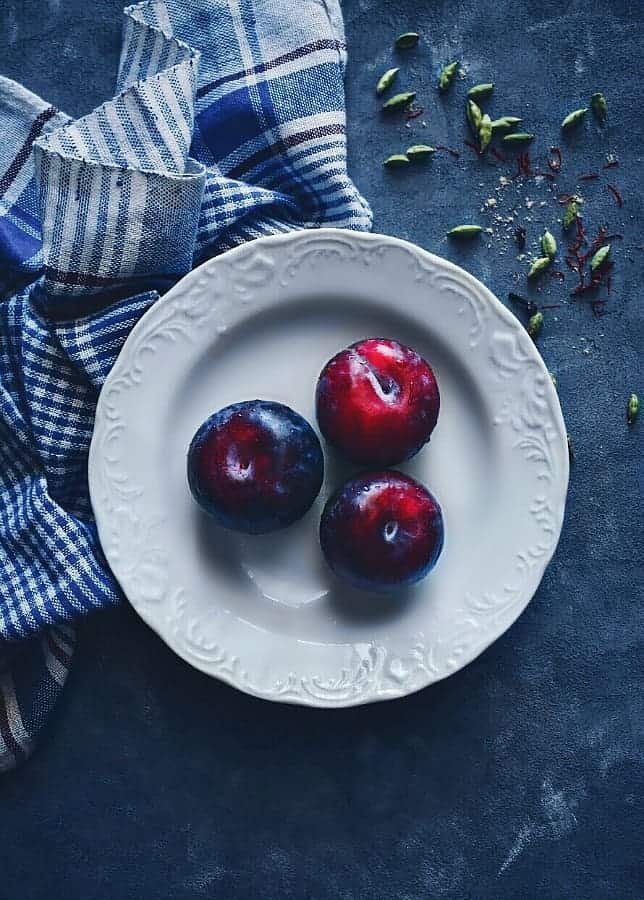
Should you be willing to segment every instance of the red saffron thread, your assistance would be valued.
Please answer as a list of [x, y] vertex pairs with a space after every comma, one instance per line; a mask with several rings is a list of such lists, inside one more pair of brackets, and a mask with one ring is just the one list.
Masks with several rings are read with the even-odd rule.
[[554, 146], [550, 148], [550, 155], [545, 157], [547, 164], [553, 173], [556, 173], [560, 171], [562, 167], [562, 156], [560, 148]]
[[506, 162], [507, 158], [500, 153], [496, 148], [492, 147], [490, 149], [490, 153], [500, 162]]
[[586, 294], [590, 291], [600, 286], [606, 277], [608, 278], [612, 270], [614, 265], [612, 262], [608, 262], [600, 269], [594, 272], [588, 284], [581, 283], [571, 292], [571, 296], [575, 297]]
[[587, 284], [584, 269], [587, 259], [587, 254], [583, 256], [580, 252], [582, 247], [586, 242], [586, 237], [582, 219], [578, 216], [575, 221], [575, 227], [576, 235], [575, 239], [569, 246], [569, 255], [565, 256], [565, 261], [569, 268], [578, 276], [579, 282], [576, 288], [571, 292], [571, 296], [577, 296], [587, 291], [592, 285]]
[[599, 179], [600, 175], [597, 173], [591, 173], [578, 176], [578, 181], [591, 181]]
[[603, 225], [599, 227], [599, 228], [596, 236], [592, 242], [589, 251], [585, 255], [585, 259], [586, 259], [593, 255], [599, 248], [605, 244], [607, 237], [607, 227]]
[[471, 149], [476, 153], [477, 157], [481, 158], [482, 154], [478, 146], [468, 140], [464, 140], [464, 145], [465, 145]]
[[575, 221], [576, 231], [576, 240], [569, 246], [569, 250], [579, 262], [578, 252], [585, 241], [585, 234], [581, 217], [578, 216]]
[[624, 201], [619, 191], [611, 184], [607, 184], [608, 189], [614, 197], [616, 201], [619, 208], [622, 208], [624, 205]]
[[529, 153], [524, 151], [518, 155], [516, 159], [517, 165], [517, 173], [514, 178], [517, 178], [523, 176], [530, 177], [533, 173], [531, 167]]
[[437, 145], [436, 150], [443, 150], [447, 152], [451, 155], [456, 158], [460, 157], [459, 151], [444, 145]]
[[407, 112], [405, 118], [408, 120], [412, 120], [422, 115], [426, 110], [422, 107], [417, 107], [419, 108], [412, 109]]

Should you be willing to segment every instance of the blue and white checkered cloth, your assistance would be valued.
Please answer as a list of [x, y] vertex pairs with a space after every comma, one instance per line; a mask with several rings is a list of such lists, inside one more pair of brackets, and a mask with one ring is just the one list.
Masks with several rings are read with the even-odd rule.
[[365, 230], [371, 226], [371, 212], [347, 175], [343, 79], [345, 50], [339, 0], [152, 0], [127, 8], [116, 97], [76, 122], [13, 82], [0, 78], [0, 410], [0, 770], [11, 768], [26, 757], [66, 678], [74, 643], [73, 619], [86, 612], [120, 602], [122, 595], [102, 556], [90, 506], [87, 481], [87, 459], [97, 395], [131, 328], [161, 293], [199, 261], [261, 235], [326, 225]]

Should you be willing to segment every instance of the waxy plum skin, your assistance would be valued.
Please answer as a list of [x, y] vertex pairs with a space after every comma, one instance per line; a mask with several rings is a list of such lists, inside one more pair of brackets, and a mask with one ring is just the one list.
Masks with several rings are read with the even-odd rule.
[[208, 418], [195, 433], [188, 451], [187, 468], [189, 486], [195, 500], [216, 522], [226, 528], [250, 534], [260, 534], [288, 527], [304, 515], [312, 505], [320, 490], [324, 474], [324, 459], [319, 439], [306, 419], [284, 404], [262, 400], [253, 400], [233, 404], [218, 411]]
[[414, 350], [396, 341], [382, 338], [371, 338], [357, 342], [334, 356], [324, 367], [319, 377], [316, 390], [316, 413], [320, 430], [325, 439], [347, 459], [361, 465], [380, 467], [396, 465], [411, 458], [428, 442], [437, 422], [440, 409], [440, 394], [435, 375], [429, 364]]
[[423, 485], [401, 472], [385, 470], [360, 474], [349, 480], [327, 501], [320, 522], [320, 544], [326, 561], [337, 576], [357, 588], [378, 593], [386, 593], [415, 584], [427, 576], [436, 564], [444, 544], [444, 524], [441, 508], [437, 500]]

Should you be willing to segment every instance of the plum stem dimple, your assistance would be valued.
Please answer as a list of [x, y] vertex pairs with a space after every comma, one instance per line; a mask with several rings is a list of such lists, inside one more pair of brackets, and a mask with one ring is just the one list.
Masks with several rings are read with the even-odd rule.
[[401, 386], [390, 376], [386, 375], [382, 375], [376, 371], [370, 361], [361, 354], [357, 352], [355, 355], [360, 364], [365, 368], [369, 378], [373, 385], [383, 398], [389, 399], [397, 396]]
[[395, 387], [395, 384], [392, 378], [379, 376], [376, 372], [374, 374], [381, 386], [383, 393], [387, 395], [393, 392]]
[[386, 541], [390, 542], [394, 540], [396, 536], [398, 529], [398, 523], [394, 521], [390, 521], [385, 524], [384, 529], [384, 536]]

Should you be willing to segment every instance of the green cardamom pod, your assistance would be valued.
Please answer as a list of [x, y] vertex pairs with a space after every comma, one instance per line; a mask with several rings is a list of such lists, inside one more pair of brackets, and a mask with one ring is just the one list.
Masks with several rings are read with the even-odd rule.
[[440, 74], [438, 85], [440, 90], [442, 91], [446, 90], [451, 84], [457, 71], [459, 63], [457, 60], [452, 63], [445, 65]]
[[537, 312], [529, 319], [526, 330], [532, 339], [536, 340], [542, 329], [544, 320], [543, 313]]
[[534, 260], [529, 270], [527, 278], [531, 279], [536, 277], [546, 270], [550, 265], [552, 260], [548, 255]]
[[395, 95], [385, 102], [382, 107], [383, 111], [390, 112], [401, 110], [407, 107], [412, 103], [416, 96], [416, 92], [405, 92]]
[[418, 43], [420, 36], [417, 32], [407, 32], [398, 36], [395, 41], [395, 49], [409, 49], [414, 47]]
[[564, 129], [577, 125], [583, 120], [589, 108], [580, 108], [567, 115], [563, 120], [561, 124], [561, 128]]
[[608, 109], [606, 100], [602, 92], [597, 92], [592, 94], [591, 99], [591, 106], [594, 114], [601, 124], [604, 122], [607, 116]]
[[495, 83], [482, 83], [474, 86], [469, 90], [467, 96], [472, 99], [477, 100], [483, 99], [489, 96], [492, 92], [495, 86]]
[[384, 160], [383, 165], [389, 168], [401, 168], [409, 165], [410, 161], [406, 154], [393, 154]]
[[456, 226], [446, 233], [448, 237], [457, 238], [467, 238], [475, 236], [482, 232], [482, 226], [471, 224], [462, 224], [464, 225]]
[[564, 230], [570, 228], [577, 218], [579, 213], [578, 203], [574, 200], [567, 205], [564, 214], [562, 224]]
[[639, 399], [637, 394], [633, 392], [630, 395], [627, 402], [627, 424], [633, 424], [638, 417], [639, 409]]
[[511, 116], [504, 116], [492, 121], [492, 126], [493, 130], [501, 130], [510, 129], [515, 127], [522, 122], [522, 118]]
[[479, 128], [479, 140], [481, 152], [485, 151], [490, 143], [492, 136], [491, 120], [489, 114], [483, 114]]
[[469, 122], [474, 132], [478, 135], [482, 117], [482, 112], [481, 110], [474, 100], [468, 99], [466, 102], [466, 114]]
[[431, 156], [437, 151], [429, 145], [419, 144], [417, 145], [412, 145], [407, 149], [406, 154], [410, 161], [423, 160]]
[[376, 94], [380, 95], [386, 91], [390, 87], [400, 69], [396, 67], [387, 70], [380, 78], [376, 86]]
[[590, 265], [591, 273], [593, 273], [602, 267], [606, 262], [610, 253], [611, 245], [607, 244], [599, 249], [592, 257]]
[[557, 243], [555, 238], [550, 231], [546, 229], [542, 237], [541, 242], [543, 253], [551, 259], [556, 255], [557, 249]]
[[531, 142], [534, 138], [534, 134], [523, 132], [509, 133], [503, 137], [503, 143], [508, 146], [513, 145]]

